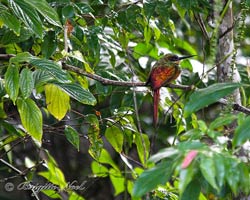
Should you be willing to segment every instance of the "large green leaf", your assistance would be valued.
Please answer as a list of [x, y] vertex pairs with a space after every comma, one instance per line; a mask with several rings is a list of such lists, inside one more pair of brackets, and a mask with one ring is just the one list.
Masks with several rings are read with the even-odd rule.
[[194, 170], [192, 167], [186, 167], [188, 168], [181, 169], [179, 177], [180, 181], [179, 180], [179, 185], [178, 185], [181, 196], [183, 194], [187, 187], [193, 179], [195, 171]]
[[11, 58], [10, 58], [9, 62], [11, 63], [9, 64], [14, 63], [28, 62], [34, 57], [28, 52], [21, 52], [23, 53], [19, 53], [15, 56]]
[[116, 196], [121, 193], [124, 192], [125, 188], [125, 179], [120, 171], [116, 170], [112, 168], [109, 171], [109, 175], [113, 186], [115, 190], [115, 191], [114, 195]]
[[201, 158], [200, 165], [200, 169], [202, 173], [202, 174], [207, 181], [214, 189], [219, 190], [218, 185], [217, 185], [215, 177], [216, 177], [216, 169], [214, 161], [212, 157], [208, 157], [204, 156], [202, 157]]
[[56, 85], [52, 84], [47, 84], [45, 87], [46, 103], [48, 111], [57, 119], [60, 120], [65, 116], [70, 106], [70, 99], [68, 94], [64, 92], [61, 88]]
[[28, 4], [22, 0], [8, 0], [9, 4], [16, 16], [22, 20], [26, 26], [38, 36], [41, 38], [43, 33], [42, 22], [36, 10], [33, 8]]
[[109, 172], [108, 168], [101, 164], [95, 161], [92, 161], [91, 166], [91, 167], [93, 174], [94, 174], [99, 177], [104, 177], [108, 176]]
[[206, 106], [216, 102], [217, 101], [221, 98], [232, 93], [235, 89], [240, 87], [241, 85], [238, 83], [216, 83], [218, 84], [214, 84], [208, 87], [203, 89], [199, 89], [192, 94], [189, 99], [189, 102], [185, 105], [184, 110], [185, 116], [188, 116], [193, 113]]
[[13, 102], [15, 102], [17, 98], [19, 90], [19, 70], [17, 65], [9, 65], [9, 66], [5, 74], [5, 87], [8, 94], [10, 98]]
[[249, 116], [236, 128], [233, 140], [233, 145], [236, 146], [243, 144], [246, 140], [250, 140], [250, 125], [249, 127], [250, 121], [250, 116]]
[[23, 97], [24, 98], [28, 98], [30, 95], [34, 87], [34, 81], [32, 73], [29, 69], [25, 68], [21, 71], [20, 76], [19, 83], [21, 92]]
[[112, 127], [108, 127], [105, 132], [105, 136], [106, 138], [115, 150], [120, 153], [122, 150], [124, 137], [123, 132], [119, 128], [115, 126], [110, 126]]
[[15, 34], [19, 35], [20, 34], [20, 30], [21, 24], [19, 20], [14, 16], [10, 13], [10, 11], [7, 7], [2, 4], [0, 4], [0, 20], [4, 21], [3, 22], [7, 27], [15, 32]]
[[35, 139], [40, 142], [41, 142], [42, 136], [42, 130], [43, 132], [42, 125], [42, 114], [40, 110], [37, 106], [33, 100], [29, 99], [30, 98], [24, 99], [21, 98], [17, 100], [17, 106], [23, 126], [28, 133], [29, 134]]
[[57, 80], [60, 82], [67, 83], [71, 82], [71, 78], [68, 73], [59, 66], [59, 65], [52, 61], [46, 59], [42, 59], [36, 58], [35, 57], [29, 60], [30, 64], [31, 64], [42, 70], [44, 70], [46, 71]]
[[55, 10], [50, 6], [46, 0], [22, 0], [31, 6], [33, 8], [39, 12], [47, 21], [53, 25], [61, 27], [61, 23], [57, 14]]
[[172, 167], [173, 161], [169, 160], [170, 161], [164, 161], [154, 167], [143, 172], [135, 182], [132, 194], [135, 197], [140, 197], [148, 192], [149, 192], [154, 189], [159, 185], [161, 184], [165, 184], [169, 179], [170, 178], [173, 171]]
[[67, 93], [73, 98], [80, 102], [81, 103], [89, 105], [94, 105], [96, 104], [96, 100], [92, 93], [82, 87], [78, 84], [74, 83], [61, 83], [55, 82], [54, 84], [58, 86]]
[[199, 196], [201, 188], [200, 182], [196, 180], [194, 180], [190, 182], [183, 193], [180, 199], [183, 200], [198, 200], [199, 198]]

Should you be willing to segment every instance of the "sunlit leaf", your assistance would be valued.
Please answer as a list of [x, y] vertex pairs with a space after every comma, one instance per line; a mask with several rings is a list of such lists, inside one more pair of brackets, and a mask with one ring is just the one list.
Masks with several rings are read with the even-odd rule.
[[111, 168], [109, 171], [110, 176], [109, 174], [109, 176], [114, 187], [115, 191], [114, 195], [116, 196], [121, 193], [124, 192], [125, 188], [125, 183], [124, 185], [125, 179], [120, 171], [114, 170], [116, 169]]
[[66, 93], [60, 88], [56, 85], [52, 84], [47, 84], [45, 87], [45, 92], [47, 108], [50, 113], [56, 118], [59, 120], [61, 120], [66, 114], [70, 106], [70, 99], [67, 93]]
[[105, 135], [106, 138], [115, 150], [120, 153], [122, 151], [123, 143], [124, 136], [122, 130], [115, 126], [111, 126], [111, 127], [106, 128]]
[[98, 161], [101, 163], [106, 164], [107, 164], [111, 165], [114, 169], [119, 171], [119, 168], [112, 159], [110, 155], [107, 150], [103, 148], [101, 151], [101, 154]]
[[92, 161], [91, 166], [91, 167], [93, 174], [94, 174], [99, 177], [104, 177], [108, 176], [109, 172], [108, 168], [101, 164], [95, 161]]

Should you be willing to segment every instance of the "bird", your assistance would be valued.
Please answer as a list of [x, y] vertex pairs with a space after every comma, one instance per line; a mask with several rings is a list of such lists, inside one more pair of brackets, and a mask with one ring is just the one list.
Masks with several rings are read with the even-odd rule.
[[158, 109], [160, 97], [160, 88], [173, 81], [178, 78], [178, 77], [181, 72], [180, 66], [179, 65], [181, 60], [195, 56], [195, 55], [184, 56], [180, 57], [174, 54], [169, 53], [165, 55], [160, 59], [160, 60], [155, 63], [149, 75], [146, 85], [150, 85], [153, 92], [153, 123], [155, 128], [157, 127], [158, 121]]

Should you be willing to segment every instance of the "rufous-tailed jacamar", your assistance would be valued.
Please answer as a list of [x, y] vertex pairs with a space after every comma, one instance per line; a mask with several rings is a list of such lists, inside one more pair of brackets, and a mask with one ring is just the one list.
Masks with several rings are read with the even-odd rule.
[[169, 83], [174, 80], [178, 77], [181, 71], [179, 64], [182, 59], [193, 57], [193, 55], [189, 56], [178, 57], [177, 55], [171, 54], [167, 54], [157, 62], [153, 67], [150, 74], [146, 84], [150, 84], [153, 91], [153, 122], [155, 127], [157, 126], [158, 120], [158, 106], [160, 98], [160, 88], [168, 83]]

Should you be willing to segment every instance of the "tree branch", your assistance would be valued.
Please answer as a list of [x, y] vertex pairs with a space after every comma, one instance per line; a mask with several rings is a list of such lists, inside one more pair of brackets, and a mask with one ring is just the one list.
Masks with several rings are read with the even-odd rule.
[[[68, 70], [87, 77], [100, 82], [101, 83], [105, 85], [114, 85], [118, 86], [135, 87], [147, 87], [146, 83], [144, 82], [134, 82], [120, 81], [104, 78], [96, 74], [89, 73], [84, 70], [74, 66], [64, 63], [62, 65], [63, 69]], [[166, 85], [166, 87], [175, 89], [179, 89], [187, 91], [192, 90], [194, 87], [195, 86], [177, 85], [174, 84], [170, 83]], [[232, 105], [234, 110], [239, 111], [246, 114], [250, 115], [250, 109], [246, 107], [240, 105], [236, 103], [232, 103], [234, 104]], [[0, 59], [11, 59], [9, 58], [16, 56], [12, 54], [0, 54]], [[228, 105], [228, 101], [225, 99], [220, 99], [218, 102], [225, 105]]]
[[[250, 109], [246, 107], [240, 105], [236, 103], [232, 103], [232, 106], [233, 110], [242, 112], [243, 113], [250, 115]], [[220, 99], [218, 102], [224, 105], [228, 105], [229, 104], [228, 100], [224, 99]]]
[[[89, 73], [84, 70], [74, 66], [64, 63], [63, 64], [63, 69], [65, 69], [90, 78], [94, 80], [98, 81], [103, 84], [105, 85], [109, 85], [124, 86], [131, 87], [136, 86], [141, 87], [145, 86], [143, 87], [149, 86], [144, 82], [133, 82], [121, 81], [113, 80], [105, 78], [102, 77], [96, 74]], [[180, 89], [185, 90], [187, 91], [192, 89], [194, 87], [190, 86], [182, 85], [177, 85], [169, 83], [165, 86], [167, 87], [175, 89]]]

